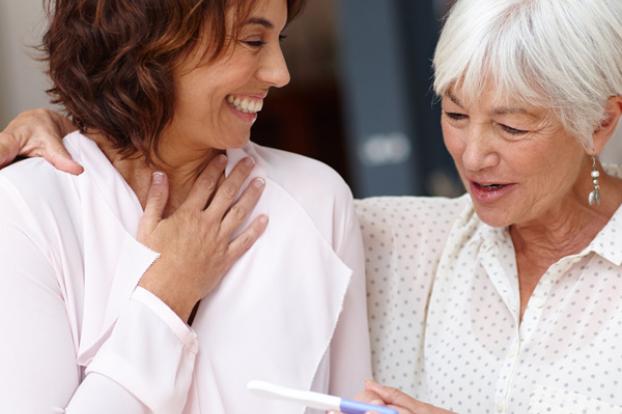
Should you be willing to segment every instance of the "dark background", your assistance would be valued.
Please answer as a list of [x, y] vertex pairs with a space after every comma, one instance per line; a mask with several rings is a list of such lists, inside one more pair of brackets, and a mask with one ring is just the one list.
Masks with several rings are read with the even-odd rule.
[[285, 88], [272, 91], [253, 129], [253, 140], [258, 143], [299, 153], [321, 160], [336, 169], [349, 183], [357, 197], [392, 194], [455, 196], [463, 192], [451, 161], [443, 146], [439, 121], [439, 107], [432, 90], [432, 75], [431, 62], [442, 18], [449, 6], [449, 0], [310, 0], [304, 12], [288, 29], [284, 49], [293, 81]]

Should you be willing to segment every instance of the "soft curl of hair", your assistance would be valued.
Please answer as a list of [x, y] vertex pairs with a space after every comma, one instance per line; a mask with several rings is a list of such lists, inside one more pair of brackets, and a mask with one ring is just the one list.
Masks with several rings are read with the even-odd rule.
[[[46, 0], [49, 17], [49, 27], [44, 35], [41, 48], [49, 65], [48, 72], [54, 86], [48, 91], [54, 102], [63, 105], [70, 118], [81, 131], [95, 130], [106, 136], [121, 154], [130, 155], [141, 153], [149, 159], [153, 150], [157, 153], [159, 135], [173, 117], [175, 101], [173, 70], [179, 60], [197, 48], [202, 40], [207, 39], [209, 57], [213, 59], [222, 54], [229, 45], [229, 41], [236, 36], [239, 26], [233, 27], [233, 33], [228, 33], [226, 14], [233, 7], [238, 24], [245, 20], [258, 0]], [[289, 23], [300, 11], [305, 0], [287, 0]]]
[[435, 83], [434, 88], [437, 95], [442, 97], [450, 88], [458, 88], [467, 102], [476, 100], [487, 83], [491, 84], [501, 99], [522, 101], [533, 106], [546, 108], [560, 120], [565, 129], [577, 138], [588, 151], [593, 149], [592, 135], [605, 117], [605, 106], [608, 98], [622, 95], [622, 0], [458, 0], [447, 16], [434, 56]]

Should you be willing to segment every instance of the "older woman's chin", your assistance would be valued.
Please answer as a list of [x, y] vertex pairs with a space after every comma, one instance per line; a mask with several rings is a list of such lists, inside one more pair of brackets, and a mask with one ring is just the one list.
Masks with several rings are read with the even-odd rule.
[[474, 210], [479, 219], [484, 223], [495, 228], [505, 228], [515, 223], [512, 212], [512, 207], [501, 203], [493, 205], [483, 205], [477, 202], [477, 200], [470, 194]]

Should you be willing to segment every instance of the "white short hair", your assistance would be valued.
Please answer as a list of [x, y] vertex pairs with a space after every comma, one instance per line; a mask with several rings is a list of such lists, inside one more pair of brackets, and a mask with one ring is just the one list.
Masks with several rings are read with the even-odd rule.
[[458, 0], [449, 13], [443, 28], [434, 56], [435, 92], [441, 97], [451, 88], [458, 88], [466, 101], [473, 101], [489, 81], [502, 99], [518, 99], [528, 104], [549, 109], [557, 116], [566, 130], [577, 137], [587, 150], [593, 149], [592, 134], [604, 119], [604, 107], [609, 97], [622, 95], [622, 0]]

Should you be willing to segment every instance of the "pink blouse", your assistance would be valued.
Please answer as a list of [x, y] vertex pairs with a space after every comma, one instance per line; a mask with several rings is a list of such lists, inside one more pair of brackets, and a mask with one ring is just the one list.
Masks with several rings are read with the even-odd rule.
[[134, 239], [142, 212], [138, 198], [94, 142], [76, 132], [64, 138], [72, 156], [86, 168], [79, 178], [58, 172], [41, 159], [30, 159], [0, 170], [0, 413], [167, 413], [263, 413], [280, 414], [305, 412], [304, 406], [258, 398], [245, 391], [247, 382], [256, 378], [291, 387], [352, 396], [371, 375], [366, 311], [363, 250], [350, 192], [338, 175], [321, 163], [300, 156], [251, 144], [242, 149], [228, 151], [230, 168], [245, 155], [252, 155], [258, 163], [253, 175], [266, 178], [266, 189], [253, 214], [267, 213], [271, 220], [265, 234], [225, 277], [219, 288], [202, 302], [193, 325], [189, 327], [158, 298], [136, 285], [144, 272], [159, 255]]

